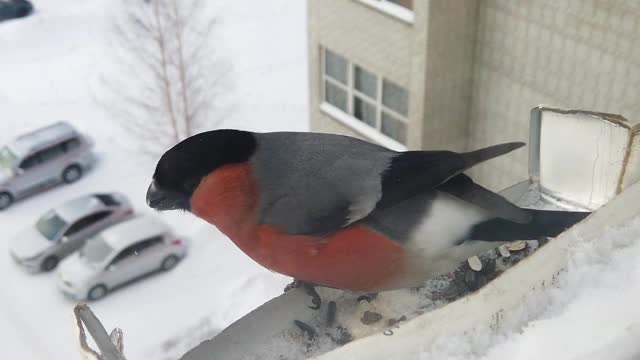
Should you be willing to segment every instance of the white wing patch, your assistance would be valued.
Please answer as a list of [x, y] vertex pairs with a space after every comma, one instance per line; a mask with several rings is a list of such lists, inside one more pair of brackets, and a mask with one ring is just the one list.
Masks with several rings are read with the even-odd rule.
[[421, 253], [428, 257], [438, 256], [438, 254], [445, 252], [454, 247], [456, 243], [467, 236], [472, 226], [489, 218], [487, 211], [476, 206], [439, 191], [424, 219], [416, 228], [411, 235], [407, 246], [413, 251]]
[[499, 245], [499, 243], [491, 242], [476, 241], [459, 244], [457, 243], [467, 236], [472, 226], [489, 218], [487, 211], [474, 205], [462, 201], [448, 194], [439, 192], [421, 223], [416, 228], [411, 235], [406, 245], [408, 257], [406, 279], [402, 280], [409, 286], [420, 286], [425, 280], [454, 270], [469, 257], [483, 252]]

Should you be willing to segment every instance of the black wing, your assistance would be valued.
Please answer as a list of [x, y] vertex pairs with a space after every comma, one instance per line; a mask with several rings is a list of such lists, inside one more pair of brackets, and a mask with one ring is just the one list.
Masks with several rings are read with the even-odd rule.
[[401, 153], [392, 160], [391, 165], [383, 175], [382, 182], [382, 188], [383, 196], [376, 208], [387, 208], [425, 191], [431, 190], [444, 183], [450, 179], [477, 164], [495, 157], [508, 153], [525, 145], [524, 143], [515, 142], [497, 145], [466, 153], [457, 153], [449, 151], [413, 151]]

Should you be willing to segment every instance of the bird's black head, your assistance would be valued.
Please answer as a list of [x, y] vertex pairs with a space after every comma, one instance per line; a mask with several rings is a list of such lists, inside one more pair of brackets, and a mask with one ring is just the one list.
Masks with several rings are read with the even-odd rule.
[[211, 131], [198, 134], [184, 140], [163, 154], [156, 167], [152, 182], [147, 191], [146, 199], [149, 206], [158, 210], [173, 210], [177, 209], [190, 210], [190, 200], [191, 196], [200, 183], [202, 178], [224, 165], [244, 162], [250, 159], [256, 149], [257, 143], [253, 134], [249, 132], [223, 129]]

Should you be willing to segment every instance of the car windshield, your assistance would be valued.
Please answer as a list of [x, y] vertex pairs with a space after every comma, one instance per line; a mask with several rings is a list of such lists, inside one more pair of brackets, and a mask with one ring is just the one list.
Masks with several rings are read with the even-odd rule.
[[112, 253], [113, 249], [109, 245], [102, 237], [98, 235], [87, 241], [85, 245], [80, 249], [79, 253], [80, 257], [90, 263], [95, 264], [100, 264]]
[[5, 146], [1, 148], [0, 149], [0, 168], [9, 169], [13, 169], [16, 163], [17, 159], [16, 155], [6, 146]]
[[36, 224], [37, 230], [46, 238], [53, 241], [63, 228], [67, 225], [65, 221], [60, 218], [53, 210], [51, 210], [41, 217]]

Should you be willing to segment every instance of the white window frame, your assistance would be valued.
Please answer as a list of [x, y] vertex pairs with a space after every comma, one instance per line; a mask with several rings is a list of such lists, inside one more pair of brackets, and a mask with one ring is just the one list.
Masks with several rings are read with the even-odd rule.
[[[382, 112], [385, 111], [406, 125], [406, 135], [408, 140], [410, 124], [407, 116], [401, 114], [386, 106], [382, 103], [383, 87], [383, 77], [355, 63], [344, 56], [336, 52], [321, 46], [320, 51], [321, 57], [320, 66], [321, 94], [320, 109], [328, 115], [371, 140], [396, 151], [405, 151], [408, 149], [406, 145], [388, 136], [381, 132], [382, 122]], [[347, 83], [346, 85], [331, 77], [326, 72], [326, 49], [343, 58], [347, 61]], [[376, 100], [358, 90], [355, 89], [354, 76], [356, 66], [372, 74], [376, 77]], [[354, 116], [354, 96], [358, 96], [375, 107], [376, 111], [375, 128]], [[326, 81], [346, 91], [347, 97], [347, 112], [326, 101]]]
[[[383, 0], [357, 0], [366, 5], [391, 16], [401, 20], [409, 24], [414, 24], [415, 18], [414, 11], [389, 1]], [[421, 0], [414, 0], [414, 8], [416, 1], [423, 1]]]

